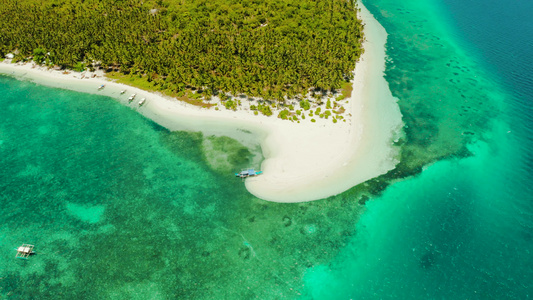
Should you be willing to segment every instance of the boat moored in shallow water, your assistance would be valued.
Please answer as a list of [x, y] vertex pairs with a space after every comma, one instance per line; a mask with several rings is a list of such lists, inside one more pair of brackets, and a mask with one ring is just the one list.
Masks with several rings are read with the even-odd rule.
[[136, 94], [135, 93], [131, 95], [128, 99], [129, 102], [133, 101], [134, 97], [135, 99]]
[[146, 102], [146, 98], [142, 98], [139, 102], [138, 105], [141, 106]]
[[35, 254], [34, 250], [33, 252], [34, 246], [34, 245], [27, 244], [23, 244], [23, 245], [19, 247], [15, 250], [17, 250], [16, 258], [21, 258], [26, 259], [31, 255]]
[[263, 172], [261, 171], [256, 171], [252, 168], [242, 170], [240, 173], [235, 173], [235, 175], [236, 177], [245, 178], [247, 177], [260, 175]]

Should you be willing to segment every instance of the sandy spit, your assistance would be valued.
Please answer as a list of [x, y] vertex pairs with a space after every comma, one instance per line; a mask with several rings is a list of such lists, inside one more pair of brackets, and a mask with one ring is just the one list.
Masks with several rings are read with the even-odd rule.
[[[353, 92], [345, 111], [346, 122], [334, 123], [330, 120], [316, 118], [316, 123], [310, 122], [311, 117], [298, 123], [279, 119], [275, 117], [255, 116], [248, 108], [247, 103], [237, 111], [226, 110], [220, 105], [220, 110], [200, 108], [154, 93], [110, 81], [103, 77], [101, 72], [67, 72], [52, 70], [30, 64], [13, 64], [6, 60], [0, 64], [0, 72], [24, 80], [29, 80], [38, 84], [88, 93], [108, 96], [136, 109], [145, 116], [171, 130], [201, 131], [208, 135], [224, 135], [234, 138], [249, 147], [260, 144], [265, 158], [261, 167], [263, 174], [245, 181], [246, 187], [250, 193], [264, 200], [278, 202], [301, 202], [327, 198], [389, 171], [398, 163], [398, 149], [391, 144], [401, 136], [402, 118], [396, 99], [392, 96], [387, 83], [383, 76], [385, 68], [385, 46], [387, 35], [384, 29], [359, 2], [360, 16], [365, 24], [365, 52], [356, 66]], [[146, 103], [140, 108], [137, 102], [146, 97]], [[134, 92], [137, 96], [130, 103], [127, 98]]]

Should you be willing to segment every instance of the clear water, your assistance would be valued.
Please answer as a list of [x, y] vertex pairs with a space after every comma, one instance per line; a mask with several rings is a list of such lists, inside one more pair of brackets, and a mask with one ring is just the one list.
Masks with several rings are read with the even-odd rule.
[[[305, 278], [305, 299], [527, 299], [533, 296], [533, 202], [531, 166], [532, 126], [530, 114], [533, 97], [533, 46], [533, 24], [530, 20], [533, 3], [526, 1], [497, 2], [493, 1], [401, 1], [377, 0], [364, 2], [389, 32], [388, 53], [392, 61], [388, 66], [387, 74], [393, 93], [399, 97], [403, 111], [413, 110], [407, 118], [410, 134], [416, 136], [419, 145], [427, 142], [426, 157], [453, 148], [465, 134], [452, 134], [463, 124], [471, 124], [465, 153], [472, 156], [454, 155], [426, 167], [421, 174], [391, 186], [379, 197], [367, 203], [365, 212], [356, 224], [357, 234], [332, 262], [309, 269]], [[453, 133], [448, 137], [439, 139], [444, 132]], [[412, 144], [416, 151], [423, 149]]]
[[[308, 267], [331, 260], [336, 250], [343, 247], [347, 237], [353, 234], [353, 222], [359, 217], [361, 206], [351, 191], [327, 201], [288, 205], [283, 205], [261, 201], [247, 193], [241, 180], [233, 176], [234, 171], [246, 166], [254, 154], [230, 138], [205, 137], [197, 133], [169, 132], [112, 99], [49, 88], [0, 76], [0, 167], [0, 298], [9, 296], [18, 299], [169, 299], [231, 299], [296, 297], [301, 287], [301, 278]], [[15, 259], [15, 248], [23, 243], [35, 244], [37, 254], [26, 260]], [[221, 151], [228, 159], [214, 166]]]
[[[531, 129], [533, 30], [527, 11], [532, 11], [530, 2], [514, 0], [510, 2], [438, 0], [372, 0], [364, 3], [389, 33], [387, 78], [404, 114], [407, 137], [403, 144], [402, 163], [394, 172], [324, 201], [286, 205], [264, 202], [248, 194], [231, 172], [247, 165], [255, 154], [231, 139], [202, 136], [197, 133], [169, 132], [109, 98], [52, 89], [0, 76], [0, 298], [27, 299], [273, 299], [290, 298], [321, 299], [527, 299], [533, 293], [533, 219]], [[37, 254], [28, 260], [14, 259], [14, 248], [23, 243], [35, 243]], [[401, 181], [390, 181], [398, 176], [414, 175]]]

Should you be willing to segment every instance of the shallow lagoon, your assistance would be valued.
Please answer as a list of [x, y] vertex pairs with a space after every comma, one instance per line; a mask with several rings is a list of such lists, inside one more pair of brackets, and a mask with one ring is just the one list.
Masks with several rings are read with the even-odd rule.
[[[531, 129], [527, 103], [531, 100], [530, 83], [513, 80], [509, 70], [523, 72], [521, 78], [531, 78], [524, 68], [497, 68], [499, 73], [487, 74], [488, 50], [470, 38], [468, 28], [479, 20], [454, 13], [456, 2], [414, 1], [402, 2], [380, 0], [365, 3], [389, 33], [389, 62], [386, 76], [395, 95], [399, 97], [407, 126], [402, 164], [397, 171], [328, 200], [286, 205], [265, 202], [250, 196], [231, 172], [245, 166], [254, 154], [230, 139], [207, 137], [194, 133], [170, 132], [108, 98], [50, 89], [0, 76], [0, 166], [0, 243], [0, 295], [18, 298], [94, 298], [131, 299], [160, 298], [237, 299], [258, 297], [263, 299], [290, 298], [367, 298], [523, 298], [531, 291], [532, 211], [529, 166]], [[14, 259], [14, 248], [25, 242], [36, 244], [39, 254], [26, 261]], [[216, 164], [217, 150], [235, 154], [229, 163]], [[390, 185], [390, 179], [413, 174], [417, 176]], [[445, 158], [434, 164], [426, 163]]]

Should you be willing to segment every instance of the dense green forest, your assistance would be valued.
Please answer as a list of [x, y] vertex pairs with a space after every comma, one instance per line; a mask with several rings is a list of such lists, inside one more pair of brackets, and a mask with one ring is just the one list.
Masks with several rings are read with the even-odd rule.
[[221, 91], [235, 95], [239, 93], [275, 100], [306, 93], [309, 88], [325, 91], [338, 89], [351, 78], [355, 63], [361, 54], [362, 24], [357, 18], [354, 0], [175, 0], [140, 1], [128, 0], [4, 0], [0, 7], [0, 56], [16, 52], [16, 60], [32, 59], [40, 63], [78, 70], [100, 66], [109, 71], [114, 70], [126, 75], [146, 80], [155, 88], [179, 93], [191, 89], [210, 95]]

